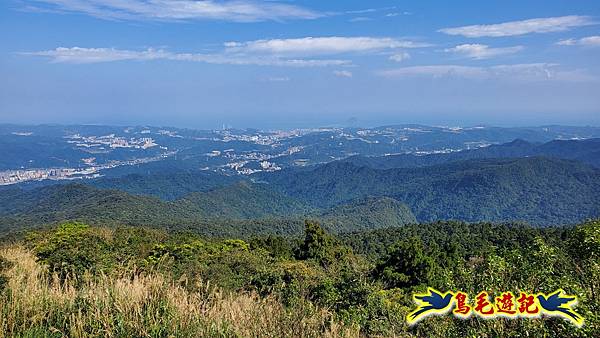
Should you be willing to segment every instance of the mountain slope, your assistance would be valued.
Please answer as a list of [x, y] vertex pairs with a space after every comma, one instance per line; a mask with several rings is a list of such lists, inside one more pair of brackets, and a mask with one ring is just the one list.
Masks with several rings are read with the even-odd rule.
[[174, 201], [163, 201], [155, 197], [139, 196], [116, 190], [103, 190], [80, 184], [58, 185], [26, 190], [12, 189], [0, 192], [0, 233], [6, 234], [10, 232], [68, 220], [78, 220], [100, 225], [139, 225], [190, 230], [212, 236], [229, 236], [233, 235], [245, 237], [261, 234], [296, 235], [302, 232], [305, 218], [318, 219], [329, 230], [336, 233], [401, 226], [416, 221], [414, 216], [404, 204], [390, 198], [366, 199], [324, 210], [319, 210], [272, 190], [266, 185], [240, 182], [226, 187], [206, 192], [193, 193]]
[[318, 218], [328, 230], [337, 233], [385, 228], [399, 227], [408, 224], [413, 224], [417, 222], [416, 218], [408, 207], [404, 204], [394, 199], [387, 197], [380, 197], [378, 198], [368, 198], [336, 206], [322, 213]]
[[179, 200], [172, 203], [183, 207], [187, 210], [195, 210], [209, 218], [234, 219], [253, 219], [271, 216], [287, 216], [311, 212], [313, 209], [306, 204], [275, 191], [262, 184], [255, 184], [244, 181], [235, 184], [207, 192], [199, 192], [190, 194]]
[[153, 173], [144, 175], [140, 174], [131, 174], [120, 177], [106, 177], [95, 180], [90, 180], [87, 184], [103, 189], [116, 189], [135, 194], [142, 195], [155, 196], [165, 200], [175, 200], [193, 192], [203, 192], [219, 188], [238, 181], [240, 177], [227, 176], [209, 172], [197, 171], [189, 171], [179, 170], [174, 172], [168, 171], [157, 173]]
[[78, 219], [94, 224], [120, 224], [177, 227], [197, 224], [204, 225], [216, 220], [253, 219], [268, 217], [299, 215], [311, 213], [314, 209], [291, 198], [285, 196], [262, 185], [245, 182], [240, 182], [236, 184], [206, 192], [193, 193], [175, 201], [163, 201], [155, 197], [134, 195], [118, 190], [104, 190], [80, 184], [56, 185], [33, 189], [6, 189], [0, 192], [0, 229], [14, 229], [57, 222], [65, 220]]
[[2, 205], [0, 209], [0, 216], [9, 217], [9, 219], [18, 220], [18, 224], [4, 224], [4, 228], [16, 228], [49, 223], [72, 219], [80, 219], [95, 224], [116, 224], [120, 223], [129, 224], [153, 224], [156, 220], [175, 219], [183, 217], [192, 218], [196, 216], [153, 197], [138, 196], [115, 190], [101, 190], [79, 184], [71, 184], [67, 185], [55, 185], [31, 190], [27, 190], [11, 194], [7, 192], [0, 194], [0, 201]]
[[154, 197], [133, 195], [119, 190], [104, 190], [80, 184], [58, 185], [32, 189], [5, 188], [0, 191], [0, 229], [15, 229], [73, 219], [79, 219], [95, 224], [123, 224], [202, 229], [213, 233], [220, 233], [218, 227], [234, 220], [243, 220], [248, 229], [236, 229], [228, 228], [227, 232], [252, 233], [259, 228], [262, 234], [278, 227], [275, 223], [284, 219], [293, 222], [276, 231], [294, 231], [299, 228], [297, 221], [307, 217], [319, 219], [332, 231], [343, 232], [384, 227], [395, 227], [410, 223], [452, 219], [468, 221], [525, 221], [540, 225], [552, 225], [578, 222], [584, 219], [600, 216], [600, 170], [574, 161], [533, 157], [518, 159], [484, 159], [455, 162], [420, 168], [400, 168], [384, 170], [356, 166], [350, 163], [336, 162], [301, 171], [287, 170], [267, 176], [269, 184], [242, 182], [203, 192], [196, 192], [172, 201], [164, 201]]
[[498, 221], [521, 220], [537, 224], [574, 223], [586, 218], [600, 215], [600, 170], [572, 161], [534, 157], [519, 159], [489, 159], [465, 161], [420, 168], [406, 168], [382, 170], [356, 166], [350, 163], [336, 162], [318, 167], [311, 171], [298, 172], [287, 170], [272, 176], [269, 182], [289, 195], [317, 205], [330, 206], [356, 199], [371, 196], [388, 196], [407, 204], [420, 222], [442, 219], [457, 219], [467, 221]]

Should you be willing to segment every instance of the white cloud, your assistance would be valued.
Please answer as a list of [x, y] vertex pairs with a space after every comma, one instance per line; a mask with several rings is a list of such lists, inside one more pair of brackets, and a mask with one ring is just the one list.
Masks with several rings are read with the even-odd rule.
[[124, 50], [112, 48], [88, 48], [74, 47], [70, 48], [60, 47], [56, 49], [36, 52], [21, 53], [25, 55], [46, 57], [50, 58], [52, 62], [63, 63], [74, 63], [78, 64], [93, 63], [101, 63], [119, 61], [138, 61], [161, 60], [200, 62], [214, 64], [247, 65], [276, 66], [303, 67], [315, 67], [349, 65], [351, 62], [347, 60], [315, 59], [296, 59], [282, 58], [271, 56], [253, 56], [223, 53], [217, 54], [181, 53], [175, 53], [159, 49], [149, 49], [141, 51]]
[[290, 39], [281, 39], [259, 40], [244, 42], [229, 42], [225, 44], [230, 52], [247, 53], [264, 53], [278, 55], [326, 55], [359, 52], [369, 52], [402, 48], [418, 48], [431, 46], [428, 44], [411, 41], [388, 38], [360, 37], [334, 37], [310, 37]]
[[35, 52], [21, 53], [25, 55], [47, 57], [54, 62], [65, 63], [94, 63], [133, 60], [141, 61], [156, 60], [188, 61], [218, 64], [257, 65], [308, 67], [343, 65], [351, 65], [352, 61], [340, 59], [323, 59], [322, 56], [352, 53], [380, 52], [385, 50], [392, 51], [399, 48], [415, 48], [427, 46], [427, 44], [389, 38], [355, 37], [308, 37], [304, 38], [261, 40], [242, 42], [226, 42], [222, 50], [209, 53], [176, 53], [161, 49], [131, 50], [108, 48], [59, 47], [55, 49]]
[[398, 7], [394, 6], [387, 6], [389, 7], [374, 8], [370, 8], [359, 10], [352, 10], [344, 12], [347, 14], [361, 14], [378, 12], [382, 11], [393, 10], [394, 10]]
[[359, 22], [372, 21], [373, 19], [369, 17], [356, 17], [351, 19], [350, 18], [349, 22]]
[[396, 62], [401, 62], [410, 59], [410, 54], [406, 52], [400, 52], [390, 56], [389, 59]]
[[282, 77], [269, 77], [265, 79], [268, 82], [289, 82], [291, 80], [290, 77], [284, 76]]
[[600, 36], [589, 36], [591, 37], [586, 37], [579, 40], [579, 41], [581, 45], [590, 46], [600, 46]]
[[574, 39], [570, 38], [572, 39], [569, 39], [561, 40], [556, 43], [557, 45], [570, 46], [576, 45], [578, 44], [578, 40]]
[[396, 17], [402, 15], [412, 15], [412, 13], [407, 11], [403, 11], [405, 12], [394, 12], [386, 14], [385, 17]]
[[486, 59], [498, 56], [517, 53], [523, 49], [523, 46], [518, 46], [498, 48], [492, 48], [487, 45], [479, 44], [464, 44], [449, 48], [443, 51], [462, 55], [469, 58], [476, 59]]
[[345, 70], [335, 70], [337, 71], [333, 71], [333, 74], [338, 77], [352, 78], [353, 77], [353, 73], [349, 71]]
[[382, 9], [374, 8], [367, 8], [369, 9], [355, 10], [347, 11], [344, 13], [349, 14], [361, 14], [377, 12], [378, 11]]
[[560, 69], [558, 64], [542, 63], [499, 65], [486, 67], [482, 67], [455, 65], [437, 65], [406, 67], [380, 71], [376, 73], [382, 77], [395, 78], [425, 77], [440, 78], [459, 78], [473, 80], [490, 80], [495, 79], [511, 81], [563, 81], [576, 82], [597, 80], [596, 78], [586, 73], [582, 70], [564, 70]]
[[299, 6], [267, 1], [239, 0], [220, 1], [208, 0], [201, 1], [191, 0], [63, 0], [29, 0], [25, 10], [49, 10], [84, 14], [105, 19], [128, 20], [152, 20], [159, 21], [182, 20], [198, 20], [207, 19], [240, 22], [251, 22], [272, 20], [277, 21], [293, 19], [315, 19], [325, 15]]
[[95, 63], [119, 61], [130, 60], [148, 60], [165, 59], [175, 56], [163, 50], [148, 49], [143, 51], [138, 51], [122, 50], [111, 48], [85, 48], [75, 47], [69, 48], [63, 47], [59, 47], [53, 50], [42, 51], [38, 52], [24, 53], [22, 54], [37, 56], [43, 56], [52, 58], [53, 62], [64, 63]]
[[485, 76], [485, 71], [480, 67], [476, 67], [453, 65], [433, 65], [429, 66], [421, 66], [405, 67], [380, 71], [378, 74], [385, 77], [399, 77], [422, 76], [443, 77], [452, 77], [481, 78]]
[[591, 17], [587, 16], [570, 15], [570, 16], [543, 18], [538, 18], [526, 20], [507, 22], [498, 24], [482, 25], [475, 25], [451, 28], [445, 28], [438, 31], [450, 35], [459, 35], [471, 38], [486, 37], [495, 37], [514, 36], [535, 33], [542, 33], [566, 31], [572, 28], [596, 24]]
[[600, 46], [600, 36], [588, 36], [590, 37], [586, 37], [579, 39], [572, 39], [560, 40], [556, 45], [571, 46], [577, 45], [584, 46], [588, 46], [593, 47]]

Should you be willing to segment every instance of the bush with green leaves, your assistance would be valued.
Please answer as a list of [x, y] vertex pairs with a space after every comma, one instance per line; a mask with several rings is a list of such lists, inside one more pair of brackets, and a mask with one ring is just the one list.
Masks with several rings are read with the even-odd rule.
[[[328, 233], [316, 222], [306, 221], [304, 239], [271, 236], [255, 237], [249, 240], [204, 238], [190, 232], [170, 233], [154, 229], [125, 227], [113, 228], [97, 228], [74, 222], [65, 223], [54, 229], [31, 234], [27, 239], [39, 261], [64, 278], [70, 274], [129, 274], [135, 269], [136, 273], [151, 274], [158, 273], [195, 292], [197, 280], [209, 283], [229, 292], [257, 292], [260, 296], [277, 299], [288, 311], [326, 308], [336, 320], [360, 327], [361, 333], [368, 336], [422, 336], [431, 335], [492, 337], [509, 335], [542, 336], [596, 337], [600, 331], [599, 271], [600, 237], [600, 222], [594, 221], [571, 227], [543, 229], [520, 225], [479, 223], [441, 222], [357, 233], [336, 237]], [[580, 298], [576, 309], [585, 319], [584, 327], [577, 328], [560, 318], [487, 321], [474, 317], [468, 320], [458, 320], [449, 315], [426, 319], [415, 326], [408, 327], [404, 318], [415, 306], [411, 295], [425, 291], [429, 286], [444, 291], [465, 291], [472, 297], [483, 289], [494, 295], [504, 291], [551, 292], [559, 288]], [[7, 267], [0, 258], [0, 276]]]
[[77, 222], [68, 222], [60, 225], [56, 231], [43, 234], [40, 241], [35, 244], [35, 251], [38, 258], [41, 263], [48, 265], [50, 271], [58, 273], [61, 278], [65, 278], [68, 275], [81, 275], [85, 272], [90, 272], [94, 274], [110, 271], [116, 264], [110, 245], [102, 233], [91, 227], [85, 224]]

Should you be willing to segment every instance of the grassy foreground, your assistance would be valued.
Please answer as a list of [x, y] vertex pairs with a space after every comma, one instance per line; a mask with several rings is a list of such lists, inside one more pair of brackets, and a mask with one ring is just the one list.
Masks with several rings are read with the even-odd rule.
[[[327, 233], [315, 222], [306, 222], [304, 239], [272, 236], [243, 239], [202, 238], [192, 233], [175, 233], [154, 229], [134, 227], [106, 228], [71, 222], [29, 234], [15, 242], [0, 244], [0, 337], [486, 337], [600, 337], [600, 222], [593, 221], [569, 228], [540, 229], [524, 226], [444, 222], [401, 227], [358, 233], [338, 238]], [[462, 291], [472, 296], [483, 290], [495, 295], [505, 292], [551, 292], [560, 288], [579, 299], [575, 310], [585, 318], [583, 327], [577, 327], [560, 318], [546, 316], [526, 319], [484, 319], [473, 316], [467, 319], [457, 319], [450, 315], [432, 316], [413, 326], [407, 325], [406, 316], [416, 307], [411, 295], [424, 292], [429, 287], [447, 291]]]
[[357, 331], [334, 322], [329, 312], [312, 308], [286, 310], [281, 303], [270, 297], [262, 298], [253, 293], [225, 294], [207, 283], [194, 287], [198, 290], [193, 292], [175, 282], [169, 281], [160, 274], [145, 274], [133, 272], [116, 278], [84, 276], [81, 281], [70, 277], [61, 281], [57, 274], [48, 275], [44, 267], [36, 262], [35, 256], [23, 246], [16, 245], [1, 249], [0, 254], [12, 266], [5, 272], [6, 292], [0, 299], [0, 336], [41, 337], [78, 337], [99, 336], [120, 337], [217, 336], [221, 337], [236, 336], [250, 337], [255, 336], [288, 337], [339, 336], [348, 337], [357, 336]]

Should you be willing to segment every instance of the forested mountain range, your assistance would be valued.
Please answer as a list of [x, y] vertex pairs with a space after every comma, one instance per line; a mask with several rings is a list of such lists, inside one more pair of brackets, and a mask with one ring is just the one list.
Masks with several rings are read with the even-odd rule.
[[[276, 233], [293, 233], [301, 228], [301, 219], [312, 218], [321, 220], [327, 228], [339, 232], [373, 229], [410, 223], [454, 219], [472, 222], [483, 221], [522, 221], [537, 225], [552, 225], [573, 223], [600, 215], [600, 170], [580, 162], [538, 157], [512, 159], [485, 159], [454, 162], [433, 166], [414, 168], [374, 169], [345, 162], [335, 162], [316, 167], [311, 170], [285, 170], [254, 181], [240, 181], [211, 189], [189, 193], [176, 199], [168, 200], [152, 196], [134, 194], [114, 189], [104, 189], [78, 184], [56, 185], [23, 190], [17, 187], [3, 190], [0, 196], [0, 214], [4, 230], [57, 222], [68, 219], [80, 219], [95, 224], [151, 225], [169, 228], [190, 228], [196, 231], [214, 234], [232, 232], [237, 234], [268, 233], [271, 225]], [[186, 183], [190, 176], [173, 176], [171, 180], [165, 180], [164, 184], [178, 186], [176, 178], [182, 177]], [[274, 224], [283, 220], [291, 225], [283, 231]], [[225, 223], [238, 228], [219, 231], [218, 227]], [[152, 185], [157, 192], [164, 191], [158, 186]]]
[[512, 221], [521, 220], [536, 224], [569, 223], [600, 215], [600, 169], [574, 161], [537, 157], [512, 159], [488, 159], [461, 161], [426, 167], [414, 168], [376, 169], [358, 166], [345, 162], [336, 162], [317, 167], [311, 171], [285, 171], [268, 176], [270, 184], [291, 196], [315, 205], [331, 206], [354, 199], [370, 196], [388, 196], [407, 204], [420, 222], [444, 219], [457, 219], [467, 221]]
[[[94, 224], [151, 225], [170, 228], [187, 228], [210, 234], [233, 234], [240, 236], [256, 233], [294, 234], [301, 230], [303, 218], [319, 219], [329, 231], [338, 232], [365, 230], [450, 219], [463, 221], [524, 222], [536, 225], [569, 224], [600, 216], [600, 138], [538, 142], [543, 131], [519, 129], [517, 133], [534, 141], [518, 139], [508, 143], [433, 154], [412, 153], [384, 156], [353, 156], [320, 164], [288, 167], [278, 171], [258, 172], [252, 175], [231, 175], [198, 167], [197, 146], [183, 148], [175, 157], [128, 166], [120, 166], [105, 171], [106, 175], [98, 178], [80, 180], [75, 185], [66, 181], [44, 181], [4, 186], [0, 190], [0, 221], [5, 229], [16, 229], [71, 219], [81, 219]], [[355, 136], [369, 136], [371, 140], [380, 142], [391, 132], [404, 133], [424, 144], [423, 134], [428, 134], [432, 141], [449, 133], [457, 133], [448, 141], [467, 137], [500, 135], [503, 129], [484, 128], [467, 130], [427, 129], [421, 126], [401, 126], [365, 130], [353, 136], [342, 129], [341, 134], [355, 142]], [[320, 149], [320, 155], [328, 147], [327, 134], [312, 132], [276, 141]], [[178, 144], [186, 144], [186, 138], [205, 138], [211, 135], [180, 130], [176, 135], [141, 127], [126, 132], [140, 136], [155, 133]], [[241, 141], [247, 134], [228, 132], [219, 136], [232, 139], [224, 143], [250, 151], [252, 147], [248, 141]], [[53, 138], [64, 134], [61, 128], [43, 133], [43, 127], [37, 136]], [[118, 132], [118, 129], [89, 128], [79, 130], [88, 133]], [[204, 152], [223, 141], [212, 140], [202, 146]], [[574, 132], [556, 127], [552, 134]], [[577, 129], [579, 133], [593, 133], [595, 129]], [[270, 146], [258, 145], [261, 149], [277, 147], [275, 143]], [[144, 151], [136, 148], [126, 148], [130, 151]]]
[[422, 155], [410, 154], [383, 156], [352, 156], [342, 161], [361, 166], [367, 166], [379, 169], [404, 168], [426, 166], [471, 159], [496, 158], [515, 158], [540, 156], [575, 160], [595, 166], [600, 168], [600, 138], [582, 140], [555, 140], [545, 143], [539, 143], [529, 142], [522, 139], [517, 139], [512, 142], [480, 148], [447, 153]]
[[270, 189], [267, 185], [241, 181], [229, 186], [205, 192], [194, 192], [174, 201], [164, 201], [156, 197], [135, 195], [117, 190], [107, 190], [79, 184], [56, 185], [26, 190], [15, 189], [3, 191], [0, 195], [0, 230], [5, 233], [68, 220], [81, 220], [93, 224], [150, 226], [182, 230], [187, 229], [208, 235], [219, 236], [231, 235], [242, 236], [262, 234], [298, 235], [302, 230], [304, 219], [309, 218], [321, 221], [327, 229], [336, 232], [344, 232], [400, 226], [417, 221], [407, 206], [390, 198], [372, 198], [354, 201], [344, 205], [322, 209], [309, 205]]

